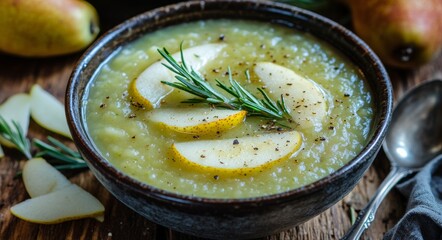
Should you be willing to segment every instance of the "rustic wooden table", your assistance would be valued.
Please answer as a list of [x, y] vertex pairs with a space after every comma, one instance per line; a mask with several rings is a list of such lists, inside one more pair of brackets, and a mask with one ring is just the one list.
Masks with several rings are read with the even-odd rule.
[[[91, 219], [73, 221], [52, 225], [42, 225], [25, 222], [11, 215], [9, 207], [28, 198], [21, 178], [14, 178], [17, 172], [21, 170], [25, 161], [23, 156], [11, 149], [5, 149], [6, 157], [0, 160], [0, 239], [132, 239], [196, 239], [196, 238], [175, 232], [146, 220], [116, 200], [95, 178], [89, 171], [69, 173], [70, 179], [97, 197], [106, 206], [105, 221], [101, 223]], [[352, 209], [358, 211], [365, 205], [389, 170], [389, 164], [381, 150], [374, 163], [351, 193], [328, 210], [311, 220], [294, 228], [262, 239], [339, 239], [350, 227]], [[0, 104], [11, 95], [22, 92], [28, 92], [33, 84], [39, 84], [63, 102], [67, 82], [72, 69], [81, 53], [67, 56], [42, 59], [24, 59], [0, 54]], [[384, 233], [394, 225], [404, 212], [407, 199], [403, 198], [397, 191], [393, 190], [383, 202], [373, 223], [363, 236], [363, 239], [381, 239]], [[395, 98], [399, 97], [407, 90], [422, 82], [437, 77], [442, 77], [442, 54], [428, 65], [408, 71], [388, 69], [394, 88]], [[31, 121], [28, 137], [43, 139], [48, 135], [56, 136]], [[74, 147], [67, 139], [57, 136], [58, 138]]]

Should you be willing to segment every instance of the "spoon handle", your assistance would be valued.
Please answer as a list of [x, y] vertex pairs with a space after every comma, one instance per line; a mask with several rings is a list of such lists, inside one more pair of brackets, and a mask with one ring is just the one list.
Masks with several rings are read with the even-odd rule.
[[411, 170], [398, 167], [392, 167], [390, 172], [379, 187], [378, 189], [365, 208], [361, 210], [354, 224], [342, 239], [343, 240], [355, 240], [359, 239], [363, 232], [369, 227], [371, 223], [374, 219], [376, 212], [381, 203], [389, 191], [403, 178], [412, 172]]

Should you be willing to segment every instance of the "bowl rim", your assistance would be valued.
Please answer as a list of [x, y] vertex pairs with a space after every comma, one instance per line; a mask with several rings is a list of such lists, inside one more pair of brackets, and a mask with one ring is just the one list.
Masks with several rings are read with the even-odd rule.
[[[85, 159], [89, 166], [94, 165], [98, 171], [105, 172], [136, 192], [164, 201], [170, 201], [181, 204], [203, 204], [226, 205], [236, 204], [245, 205], [255, 204], [259, 202], [269, 205], [275, 204], [304, 196], [320, 190], [325, 185], [336, 180], [339, 176], [364, 163], [371, 154], [376, 154], [381, 145], [391, 119], [393, 102], [392, 86], [385, 68], [379, 58], [362, 40], [349, 30], [337, 23], [325, 17], [307, 10], [282, 3], [265, 1], [243, 0], [207, 0], [203, 1], [195, 0], [196, 1], [181, 2], [153, 9], [133, 17], [110, 29], [96, 40], [83, 54], [77, 62], [72, 72], [68, 82], [65, 101], [68, 124], [75, 144], [83, 155], [88, 155]], [[214, 198], [186, 195], [162, 189], [140, 181], [119, 170], [101, 155], [91, 139], [87, 134], [85, 119], [75, 119], [77, 109], [81, 103], [75, 104], [75, 100], [81, 100], [80, 96], [75, 96], [75, 89], [85, 68], [89, 66], [91, 59], [107, 44], [118, 38], [122, 32], [144, 18], [149, 19], [159, 13], [170, 12], [198, 6], [203, 9], [214, 3], [239, 4], [250, 4], [281, 12], [294, 12], [300, 16], [313, 19], [335, 31], [340, 31], [345, 36], [346, 40], [356, 45], [360, 52], [370, 59], [377, 73], [382, 79], [384, 94], [380, 99], [385, 100], [378, 125], [373, 125], [374, 130], [365, 146], [355, 157], [332, 173], [315, 181], [301, 187], [282, 192], [261, 196], [242, 198]], [[110, 52], [105, 59], [107, 60], [113, 56]], [[100, 66], [96, 66], [94, 71], [96, 75]]]

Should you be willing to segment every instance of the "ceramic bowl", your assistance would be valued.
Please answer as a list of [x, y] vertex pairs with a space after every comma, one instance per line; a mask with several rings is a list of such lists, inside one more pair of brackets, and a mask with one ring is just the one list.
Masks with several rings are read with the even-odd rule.
[[[149, 11], [126, 21], [106, 33], [85, 52], [74, 69], [69, 82], [66, 95], [67, 118], [75, 144], [86, 160], [91, 170], [99, 181], [120, 201], [149, 220], [177, 231], [206, 238], [230, 239], [260, 237], [279, 232], [304, 222], [329, 208], [351, 191], [371, 164], [380, 148], [391, 116], [392, 102], [392, 88], [386, 71], [377, 57], [368, 46], [351, 32], [330, 20], [313, 13], [298, 8], [272, 2], [224, 0], [214, 1], [194, 1], [175, 4]], [[372, 91], [375, 108], [374, 119], [367, 144], [360, 153], [340, 169], [324, 178], [298, 189], [267, 196], [242, 199], [213, 199], [180, 195], [159, 189], [137, 181], [112, 166], [96, 148], [87, 130], [84, 113], [84, 104], [88, 84], [92, 81], [99, 66], [119, 48], [137, 39], [147, 33], [164, 27], [189, 21], [214, 18], [249, 19], [276, 23], [309, 33], [330, 44], [347, 57], [357, 66], [365, 77]]]

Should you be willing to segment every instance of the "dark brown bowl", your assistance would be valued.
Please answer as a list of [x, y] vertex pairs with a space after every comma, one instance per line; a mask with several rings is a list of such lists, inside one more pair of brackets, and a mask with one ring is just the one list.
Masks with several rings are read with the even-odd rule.
[[[79, 61], [71, 76], [66, 95], [67, 117], [74, 141], [88, 163], [89, 167], [101, 183], [119, 200], [135, 211], [152, 221], [177, 231], [208, 238], [250, 238], [259, 237], [282, 231], [299, 224], [317, 215], [333, 205], [351, 191], [371, 164], [381, 146], [391, 116], [392, 102], [392, 88], [387, 74], [382, 64], [369, 47], [351, 32], [330, 20], [310, 12], [286, 5], [268, 2], [226, 0], [185, 2], [156, 9], [137, 16], [112, 29], [91, 46]], [[167, 26], [189, 21], [212, 18], [251, 19], [261, 21], [272, 22], [309, 33], [327, 42], [349, 58], [360, 68], [372, 91], [375, 108], [374, 122], [369, 135], [369, 141], [362, 151], [347, 164], [328, 176], [304, 187], [273, 195], [243, 199], [214, 199], [186, 196], [162, 190], [137, 181], [113, 167], [100, 153], [89, 136], [85, 122], [84, 103], [89, 83], [94, 80], [94, 75], [100, 65], [105, 61], [119, 48], [137, 39], [147, 33]]]

